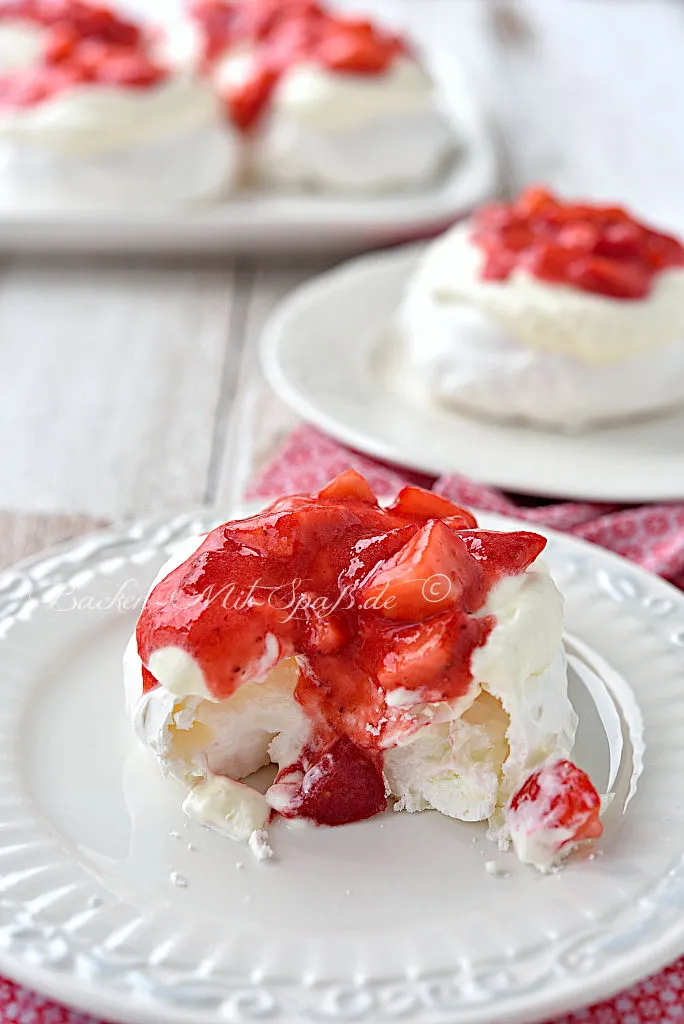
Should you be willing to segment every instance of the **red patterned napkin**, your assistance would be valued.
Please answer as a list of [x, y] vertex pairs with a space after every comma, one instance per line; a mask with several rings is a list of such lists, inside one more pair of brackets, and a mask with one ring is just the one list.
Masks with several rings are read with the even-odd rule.
[[[635, 561], [684, 588], [684, 504], [632, 507], [571, 502], [559, 502], [534, 505], [508, 496], [497, 490], [454, 475], [436, 479], [388, 466], [350, 451], [306, 425], [289, 436], [276, 460], [269, 466], [249, 495], [256, 498], [320, 489], [333, 476], [351, 466], [364, 474], [378, 494], [391, 495], [407, 482], [430, 486], [458, 502], [485, 510], [506, 514], [569, 533], [601, 545]], [[559, 1019], [548, 1024], [684, 1024], [684, 956], [665, 970], [610, 1000]], [[0, 1024], [102, 1024], [93, 1019], [46, 1000], [29, 990], [0, 978]]]
[[[288, 437], [277, 457], [259, 479], [250, 496], [254, 498], [268, 498], [275, 495], [318, 490], [332, 477], [350, 466], [364, 474], [378, 495], [391, 495], [407, 482], [428, 486], [455, 501], [475, 508], [507, 515], [568, 533], [600, 545], [634, 561], [684, 589], [684, 504], [625, 506], [580, 502], [530, 503], [529, 499], [516, 499], [496, 489], [456, 475], [449, 475], [436, 479], [389, 466], [347, 449], [309, 426], [301, 426]], [[613, 999], [561, 1019], [554, 1024], [654, 1024], [662, 1021], [684, 1023], [684, 961], [683, 957], [667, 969]]]
[[479, 509], [503, 514], [568, 533], [607, 548], [684, 588], [684, 503], [638, 506], [625, 506], [580, 502], [547, 502], [531, 503], [529, 499], [516, 499], [496, 489], [456, 475], [448, 475], [437, 479], [386, 465], [349, 450], [309, 426], [301, 426], [288, 437], [277, 457], [262, 475], [249, 495], [253, 498], [267, 498], [282, 494], [313, 491], [321, 488], [336, 474], [351, 466], [366, 476], [374, 490], [381, 495], [391, 495], [408, 482], [430, 487], [457, 502]]

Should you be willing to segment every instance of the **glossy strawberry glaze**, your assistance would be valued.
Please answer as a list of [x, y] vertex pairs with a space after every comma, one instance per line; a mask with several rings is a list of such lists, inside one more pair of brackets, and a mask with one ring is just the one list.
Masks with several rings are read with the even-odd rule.
[[168, 72], [154, 61], [147, 52], [147, 42], [140, 28], [104, 6], [91, 6], [79, 0], [5, 0], [0, 6], [0, 19], [19, 18], [45, 26], [46, 31], [42, 63], [38, 67], [0, 76], [0, 107], [20, 108], [34, 105], [75, 86], [97, 83], [105, 85], [139, 89], [155, 86], [168, 77]]
[[650, 229], [633, 218], [623, 208], [561, 202], [543, 188], [531, 187], [512, 203], [497, 203], [483, 207], [472, 219], [472, 240], [486, 253], [481, 277], [494, 281], [507, 280], [516, 269], [522, 269], [540, 279], [623, 300], [638, 300], [648, 295], [658, 274], [670, 268], [684, 266], [684, 247], [677, 239]]
[[[481, 613], [491, 588], [504, 577], [524, 572], [544, 548], [545, 540], [536, 534], [481, 532], [471, 514], [432, 493], [406, 486], [390, 508], [381, 509], [364, 478], [349, 470], [317, 495], [283, 498], [258, 516], [224, 525], [210, 533], [195, 554], [156, 586], [143, 609], [137, 628], [138, 651], [145, 667], [156, 650], [175, 645], [190, 654], [201, 669], [209, 692], [217, 699], [229, 697], [242, 683], [261, 677], [281, 659], [297, 657], [299, 672], [294, 696], [305, 709], [313, 732], [301, 762], [280, 774], [304, 776], [296, 812], [326, 825], [369, 817], [384, 805], [379, 752], [418, 728], [412, 709], [392, 707], [385, 696], [396, 687], [417, 691], [416, 702], [448, 701], [466, 694], [473, 683], [470, 665], [473, 651], [485, 643], [496, 621]], [[143, 680], [146, 692], [159, 684], [146, 667]]]
[[226, 100], [231, 118], [240, 129], [246, 131], [255, 126], [266, 110], [274, 90], [288, 69], [299, 63], [314, 63], [328, 71], [353, 75], [374, 76], [384, 74], [399, 55], [408, 51], [404, 40], [373, 25], [370, 21], [333, 16], [314, 0], [196, 0], [191, 9], [202, 30], [205, 43], [204, 55], [208, 66], [234, 48], [247, 48], [254, 56], [253, 72], [245, 82], [229, 90]]

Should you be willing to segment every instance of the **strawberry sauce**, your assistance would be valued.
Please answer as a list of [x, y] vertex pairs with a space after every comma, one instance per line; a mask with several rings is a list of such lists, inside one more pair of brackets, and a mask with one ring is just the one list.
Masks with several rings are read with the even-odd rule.
[[105, 6], [92, 6], [79, 0], [0, 0], [0, 21], [8, 18], [28, 20], [45, 27], [45, 39], [40, 66], [0, 76], [0, 106], [18, 108], [32, 106], [74, 86], [90, 83], [136, 89], [149, 88], [166, 79], [169, 73], [154, 61], [147, 51], [147, 39], [140, 28]]
[[285, 497], [252, 518], [226, 524], [211, 532], [193, 555], [155, 587], [141, 614], [136, 632], [146, 692], [159, 684], [148, 668], [153, 652], [173, 645], [189, 653], [201, 669], [209, 692], [218, 700], [232, 695], [242, 683], [264, 676], [280, 659], [296, 657], [300, 671], [294, 695], [305, 709], [312, 724], [312, 738], [301, 762], [280, 775], [297, 776], [301, 789], [293, 804], [295, 812], [325, 825], [366, 818], [385, 807], [379, 752], [418, 727], [410, 708], [393, 706], [385, 698], [396, 687], [417, 691], [416, 702], [438, 702], [466, 695], [473, 682], [470, 668], [472, 652], [485, 643], [496, 620], [480, 614], [492, 587], [504, 577], [524, 572], [544, 548], [545, 540], [536, 534], [481, 531], [470, 513], [427, 491], [406, 486], [389, 509], [381, 508], [364, 478], [348, 470], [317, 495]]
[[368, 20], [334, 16], [314, 0], [196, 0], [190, 10], [203, 32], [205, 61], [208, 68], [233, 49], [246, 49], [253, 53], [253, 66], [248, 79], [227, 91], [226, 102], [232, 120], [243, 132], [253, 128], [264, 114], [278, 82], [291, 66], [301, 63], [313, 63], [328, 71], [361, 76], [377, 76], [385, 73], [397, 57], [408, 51], [406, 42], [396, 35], [383, 31]]
[[649, 295], [657, 274], [670, 268], [684, 266], [684, 247], [676, 238], [654, 231], [638, 221], [622, 208], [574, 203], [563, 203], [542, 187], [530, 187], [512, 203], [496, 203], [484, 207], [472, 217], [472, 240], [484, 251], [483, 280], [506, 281], [516, 269], [522, 269], [542, 280], [622, 300], [639, 300]]

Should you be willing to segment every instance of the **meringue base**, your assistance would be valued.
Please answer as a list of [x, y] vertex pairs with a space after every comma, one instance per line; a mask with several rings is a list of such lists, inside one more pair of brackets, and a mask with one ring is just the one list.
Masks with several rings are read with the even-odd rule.
[[455, 148], [453, 129], [445, 116], [437, 109], [401, 115], [389, 114], [373, 118], [362, 124], [337, 130], [304, 123], [281, 110], [271, 117], [253, 138], [251, 170], [256, 182], [280, 188], [345, 193], [384, 193], [423, 186], [437, 178], [444, 169]]
[[220, 123], [177, 135], [110, 149], [98, 154], [62, 153], [31, 139], [16, 137], [0, 141], [0, 198], [7, 204], [43, 209], [89, 204], [108, 207], [157, 206], [173, 203], [193, 203], [217, 198], [239, 187], [243, 170], [242, 143], [230, 135]]
[[601, 425], [658, 414], [684, 402], [684, 339], [677, 339], [649, 351], [606, 364], [593, 364], [566, 354], [524, 347], [476, 308], [456, 302], [438, 301], [419, 279], [409, 287], [399, 313], [399, 329], [401, 336], [401, 361], [406, 365], [412, 393], [457, 410], [482, 415], [495, 420], [523, 423], [570, 432], [580, 432]]
[[[496, 616], [497, 625], [472, 658], [473, 685], [467, 693], [452, 701], [422, 703], [419, 692], [398, 688], [387, 694], [388, 706], [409, 709], [417, 728], [381, 753], [386, 790], [396, 810], [412, 812], [433, 809], [460, 821], [487, 821], [493, 841], [510, 839], [503, 812], [508, 800], [534, 768], [551, 756], [567, 757], [574, 743], [577, 718], [568, 696], [566, 659], [561, 640], [563, 601], [546, 569], [540, 564], [496, 584], [480, 614]], [[134, 634], [123, 657], [127, 712], [138, 739], [154, 754], [163, 773], [178, 779], [190, 792], [183, 809], [198, 822], [235, 840], [245, 841], [265, 823], [271, 811], [287, 815], [303, 779], [286, 776], [261, 796], [241, 782], [262, 767], [274, 763], [282, 770], [296, 764], [309, 743], [313, 725], [294, 696], [299, 670], [295, 659], [283, 659], [260, 679], [245, 684], [223, 701], [189, 690], [186, 659], [178, 648], [165, 648], [165, 684], [144, 693], [141, 663]], [[195, 537], [161, 569], [160, 579], [198, 546]]]

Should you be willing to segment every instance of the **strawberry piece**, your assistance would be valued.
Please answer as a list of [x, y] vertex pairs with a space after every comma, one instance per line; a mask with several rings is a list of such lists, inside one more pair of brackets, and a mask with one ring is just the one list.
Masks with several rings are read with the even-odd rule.
[[563, 282], [568, 266], [568, 252], [561, 244], [539, 243], [525, 254], [523, 264], [535, 277], [552, 282]]
[[152, 674], [147, 667], [143, 665], [142, 668], [143, 692], [146, 693], [155, 689], [159, 686], [159, 682]]
[[471, 686], [470, 657], [465, 654], [485, 643], [493, 624], [493, 619], [489, 618], [468, 616], [461, 611], [439, 615], [419, 624], [396, 628], [386, 642], [381, 662], [376, 671], [377, 683], [389, 691], [398, 687], [420, 691], [421, 699], [427, 701], [446, 700], [462, 696]]
[[671, 267], [684, 265], [684, 249], [677, 239], [671, 236], [652, 232], [644, 241], [644, 257], [653, 270], [659, 270]]
[[595, 255], [615, 260], [627, 260], [638, 261], [641, 257], [641, 251], [643, 239], [643, 233], [639, 226], [631, 222], [619, 222], [606, 225], [602, 235], [598, 238], [594, 249]]
[[558, 235], [558, 243], [561, 247], [575, 251], [591, 253], [595, 250], [600, 240], [600, 233], [598, 228], [590, 223], [569, 224], [562, 228]]
[[515, 204], [516, 211], [524, 218], [530, 218], [544, 213], [554, 209], [557, 205], [556, 201], [550, 191], [541, 186], [532, 185], [525, 189], [518, 198]]
[[398, 621], [420, 621], [452, 608], [458, 603], [471, 610], [482, 596], [482, 571], [458, 535], [440, 520], [430, 520], [397, 554], [378, 565], [369, 578], [359, 589], [357, 598], [364, 609], [376, 611], [386, 618]]
[[477, 521], [468, 511], [433, 492], [414, 486], [405, 486], [399, 492], [395, 500], [388, 510], [409, 518], [428, 519], [449, 519], [449, 525], [454, 529], [469, 529], [477, 526]]
[[271, 95], [277, 84], [278, 76], [274, 71], [265, 68], [261, 68], [256, 70], [253, 76], [239, 87], [231, 90], [226, 100], [230, 118], [237, 128], [245, 132], [253, 128], [265, 110]]
[[481, 273], [482, 279], [496, 281], [506, 280], [515, 268], [516, 262], [515, 255], [507, 250], [497, 250], [495, 249], [488, 252]]
[[477, 530], [459, 533], [460, 538], [472, 557], [485, 568], [493, 581], [512, 575], [518, 575], [523, 572], [532, 564], [545, 548], [547, 543], [545, 538], [537, 534], [525, 531], [507, 532]]
[[506, 248], [513, 252], [519, 252], [524, 251], [530, 247], [534, 242], [535, 238], [534, 233], [530, 227], [525, 224], [514, 221], [503, 227], [501, 232]]
[[312, 654], [331, 655], [339, 652], [349, 640], [348, 631], [342, 616], [331, 614], [327, 605], [317, 600], [314, 595], [313, 600], [305, 605], [304, 613], [308, 626], [309, 647]]
[[[289, 808], [281, 813], [287, 817], [306, 817], [319, 825], [336, 826], [367, 819], [385, 810], [387, 804], [384, 782], [378, 756], [362, 750], [344, 736], [335, 742], [330, 749], [312, 763], [305, 772], [299, 793], [293, 799]], [[286, 768], [275, 781], [292, 773], [293, 768]]]
[[355, 74], [377, 74], [385, 70], [388, 62], [386, 52], [363, 33], [348, 30], [335, 32], [322, 41], [318, 49], [318, 58], [323, 65], [333, 72]]
[[647, 268], [638, 262], [622, 262], [593, 255], [570, 264], [567, 270], [568, 280], [586, 290], [598, 292], [611, 297], [623, 299], [641, 299], [649, 293], [650, 276]]
[[364, 501], [377, 506], [377, 499], [372, 489], [364, 477], [352, 468], [336, 476], [325, 488], [319, 492], [319, 498], [338, 501], [348, 499]]
[[561, 760], [544, 765], [531, 774], [510, 801], [507, 813], [507, 819], [512, 831], [522, 831], [526, 837], [542, 831], [561, 830], [558, 839], [558, 852], [576, 842], [600, 837], [604, 829], [600, 820], [601, 800], [588, 775], [568, 760]]
[[82, 38], [98, 38], [113, 45], [135, 48], [140, 46], [142, 35], [140, 28], [136, 25], [122, 18], [109, 8], [105, 6], [92, 6], [88, 4], [72, 5], [71, 10], [66, 3], [63, 17], [65, 22], [72, 24]]
[[166, 76], [166, 72], [154, 64], [145, 54], [132, 51], [128, 52], [124, 50], [123, 52], [117, 50], [102, 61], [93, 71], [98, 82], [133, 88], [148, 88], [162, 81]]
[[48, 32], [44, 47], [44, 58], [47, 64], [59, 64], [69, 59], [82, 38], [72, 25], [61, 23], [56, 25]]

